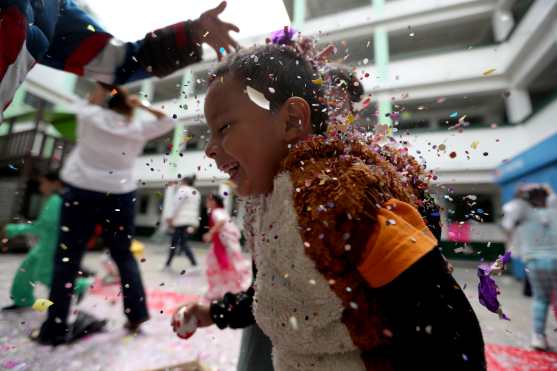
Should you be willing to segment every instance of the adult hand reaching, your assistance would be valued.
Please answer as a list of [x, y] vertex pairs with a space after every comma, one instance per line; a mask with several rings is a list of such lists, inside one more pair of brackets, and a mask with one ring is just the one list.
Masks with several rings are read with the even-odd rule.
[[229, 53], [239, 49], [239, 45], [229, 34], [230, 31], [240, 32], [240, 30], [236, 25], [222, 21], [218, 17], [225, 9], [227, 5], [226, 1], [223, 1], [216, 7], [205, 12], [197, 19], [192, 22], [192, 31], [193, 37], [198, 44], [206, 43], [214, 49], [217, 54], [219, 62], [223, 57], [223, 51]]

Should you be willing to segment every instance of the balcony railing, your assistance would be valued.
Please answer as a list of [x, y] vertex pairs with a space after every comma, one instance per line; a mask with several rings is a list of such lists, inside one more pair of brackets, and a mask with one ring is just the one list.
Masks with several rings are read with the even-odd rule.
[[58, 168], [75, 144], [70, 141], [39, 131], [33, 129], [25, 131], [7, 134], [9, 135], [0, 136], [0, 162], [4, 164], [14, 162], [23, 158], [29, 158], [44, 160], [47, 169]]

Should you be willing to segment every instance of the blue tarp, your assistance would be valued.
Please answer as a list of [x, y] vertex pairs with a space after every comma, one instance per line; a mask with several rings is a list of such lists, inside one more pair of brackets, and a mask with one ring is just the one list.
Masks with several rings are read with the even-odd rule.
[[549, 183], [557, 191], [557, 133], [536, 145], [521, 153], [497, 168], [496, 173], [496, 182], [500, 185], [501, 189], [502, 202], [505, 203], [511, 200], [519, 184], [524, 183]]

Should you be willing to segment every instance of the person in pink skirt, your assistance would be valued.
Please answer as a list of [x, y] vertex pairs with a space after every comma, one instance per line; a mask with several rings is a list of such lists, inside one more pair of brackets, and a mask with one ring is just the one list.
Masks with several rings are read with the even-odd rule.
[[207, 256], [207, 269], [208, 289], [205, 297], [209, 300], [220, 299], [228, 292], [236, 293], [246, 289], [249, 286], [251, 278], [251, 262], [242, 255], [240, 241], [240, 232], [238, 228], [232, 221], [229, 215], [224, 208], [223, 198], [217, 194], [210, 194], [207, 199], [206, 205], [209, 213], [209, 231], [203, 236], [204, 242], [211, 242], [211, 246]]

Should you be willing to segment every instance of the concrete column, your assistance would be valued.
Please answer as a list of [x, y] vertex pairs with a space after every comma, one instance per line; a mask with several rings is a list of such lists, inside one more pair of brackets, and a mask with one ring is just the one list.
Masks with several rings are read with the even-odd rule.
[[306, 0], [294, 0], [293, 5], [293, 17], [292, 22], [293, 26], [296, 30], [300, 30], [305, 20], [306, 6]]
[[527, 90], [514, 88], [509, 91], [510, 95], [505, 99], [506, 111], [508, 118], [509, 122], [514, 124], [519, 123], [529, 116], [532, 112], [532, 106], [531, 102], [530, 97]]
[[506, 39], [513, 28], [515, 23], [512, 13], [508, 10], [498, 9], [493, 14], [492, 19], [492, 23], [495, 39], [498, 43]]
[[[389, 72], [388, 67], [390, 58], [388, 32], [382, 27], [378, 27], [373, 30], [374, 42], [375, 66], [377, 70], [377, 77], [380, 84], [384, 86], [389, 82]], [[392, 110], [391, 102], [388, 98], [377, 100], [378, 108], [378, 123], [390, 127], [392, 126], [392, 120], [387, 116]], [[373, 11], [376, 16], [381, 16], [384, 11], [385, 0], [372, 0]]]

